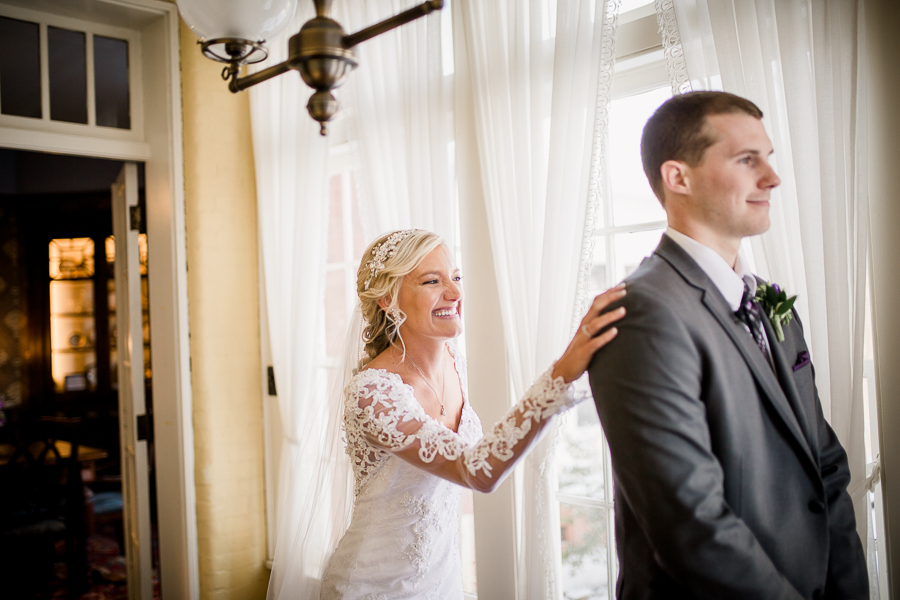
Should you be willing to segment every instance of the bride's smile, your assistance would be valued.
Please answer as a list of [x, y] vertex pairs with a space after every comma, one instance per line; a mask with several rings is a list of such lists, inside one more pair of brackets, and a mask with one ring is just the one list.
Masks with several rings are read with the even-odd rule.
[[462, 331], [461, 315], [463, 298], [462, 277], [460, 271], [454, 264], [446, 247], [442, 245], [430, 252], [412, 272], [405, 276], [398, 297], [398, 308], [407, 316], [401, 328], [401, 334], [404, 338], [420, 336], [447, 339], [458, 337]]

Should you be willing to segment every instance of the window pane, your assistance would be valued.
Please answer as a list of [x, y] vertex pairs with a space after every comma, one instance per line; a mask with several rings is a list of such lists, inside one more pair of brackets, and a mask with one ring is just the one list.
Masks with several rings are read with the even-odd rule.
[[344, 261], [344, 254], [343, 250], [344, 244], [343, 209], [342, 196], [343, 192], [342, 185], [342, 176], [340, 174], [331, 176], [329, 184], [329, 211], [328, 216], [329, 220], [328, 239], [328, 248], [327, 263], [338, 263]]
[[589, 294], [595, 295], [600, 293], [609, 287], [610, 283], [608, 276], [608, 264], [606, 242], [606, 235], [600, 235], [595, 237], [592, 261]]
[[101, 126], [130, 129], [128, 46], [128, 41], [94, 35], [94, 68], [96, 107], [96, 125]]
[[3, 114], [36, 118], [42, 118], [41, 103], [39, 24], [0, 17], [0, 110]]
[[346, 303], [345, 275], [343, 270], [337, 270], [326, 273], [325, 308], [325, 324], [326, 344], [329, 354], [339, 355], [343, 338], [343, 333], [347, 318]]
[[643, 259], [651, 254], [657, 246], [664, 230], [660, 229], [649, 231], [615, 235], [616, 267], [616, 281], [620, 281], [629, 275], [639, 266]]
[[558, 450], [559, 493], [571, 496], [577, 496], [602, 501], [606, 496], [604, 483], [603, 460], [606, 444], [594, 403], [589, 401], [580, 403], [577, 408], [566, 415], [564, 423], [565, 431]]
[[613, 101], [610, 108], [609, 127], [609, 166], [608, 170], [613, 204], [613, 218], [615, 226], [627, 225], [666, 220], [665, 213], [650, 187], [642, 167], [640, 149], [640, 140], [645, 123], [659, 105], [671, 96], [671, 89], [668, 86]]
[[354, 262], [358, 264], [369, 240], [365, 239], [362, 224], [360, 201], [360, 185], [358, 171], [352, 171], [350, 177], [352, 188], [352, 208], [354, 216], [352, 227], [353, 234]]
[[48, 27], [48, 46], [50, 105], [50, 116], [51, 120], [88, 124], [87, 111], [86, 60], [85, 33], [52, 27]]
[[610, 597], [608, 581], [607, 546], [607, 509], [560, 503], [560, 518], [562, 545], [562, 577], [563, 597], [567, 600], [606, 600]]

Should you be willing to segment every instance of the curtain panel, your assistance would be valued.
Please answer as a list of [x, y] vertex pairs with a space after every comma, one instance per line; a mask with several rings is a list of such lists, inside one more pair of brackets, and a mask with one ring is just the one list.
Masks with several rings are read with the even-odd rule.
[[[591, 218], [599, 200], [602, 153], [611, 78], [618, 2], [559, 0], [555, 3], [461, 0], [462, 21], [471, 67], [473, 101], [481, 172], [513, 391], [517, 398], [560, 355], [574, 329], [576, 299], [584, 261], [590, 262]], [[525, 459], [518, 546], [519, 598], [561, 598], [560, 572], [559, 507], [553, 495], [556, 483], [552, 473], [552, 436], [548, 436]]]
[[[250, 89], [251, 121], [253, 137], [263, 281], [269, 327], [269, 335], [283, 435], [278, 466], [276, 502], [276, 546], [267, 598], [271, 599], [318, 600], [320, 574], [330, 551], [345, 527], [350, 502], [349, 467], [341, 441], [337, 411], [329, 410], [325, 384], [320, 371], [327, 233], [327, 175], [328, 139], [319, 135], [318, 126], [303, 109], [311, 92], [297, 75], [287, 74]], [[269, 41], [269, 59], [257, 68], [261, 69], [287, 59], [288, 37], [315, 14], [302, 2], [293, 23], [280, 35]]]
[[[770, 231], [750, 241], [759, 274], [799, 296], [795, 305], [805, 324], [805, 333], [817, 366], [816, 382], [825, 415], [848, 453], [852, 477], [849, 488], [856, 510], [857, 527], [865, 547], [868, 523], [863, 398], [863, 352], [868, 233], [868, 202], [866, 172], [866, 121], [865, 0], [804, 0], [796, 2], [692, 0], [656, 0], [657, 17], [662, 31], [670, 79], [674, 92], [719, 88], [750, 99], [760, 107], [775, 149], [774, 164], [783, 184], [773, 192]], [[877, 577], [871, 582], [877, 598]]]
[[[303, 109], [311, 92], [298, 76], [287, 74], [250, 89], [260, 234], [269, 333], [284, 437], [277, 478], [275, 553], [267, 598], [275, 600], [304, 600], [318, 600], [323, 567], [348, 523], [352, 496], [350, 471], [341, 436], [340, 411], [329, 405], [343, 387], [338, 380], [327, 382], [322, 372], [323, 348], [336, 340], [324, 340], [324, 320], [329, 138], [318, 135], [318, 126]], [[351, 143], [358, 152], [361, 176], [357, 181], [362, 224], [367, 241], [388, 230], [415, 227], [437, 231], [453, 249], [457, 238], [452, 159], [452, 91], [443, 72], [441, 19], [435, 14], [368, 41], [356, 48], [360, 64], [337, 94]], [[335, 5], [335, 17], [348, 32], [356, 31], [410, 7], [410, 1], [368, 0]], [[271, 57], [257, 69], [285, 60], [289, 37], [314, 15], [311, 3], [301, 3], [293, 24], [268, 44]]]
[[[360, 63], [345, 85], [340, 96], [349, 119], [350, 138], [358, 144], [361, 169], [360, 202], [364, 215], [364, 230], [368, 240], [394, 229], [421, 228], [439, 233], [454, 252], [457, 238], [457, 215], [454, 189], [453, 140], [453, 101], [451, 79], [445, 72], [453, 57], [443, 55], [450, 41], [449, 10], [441, 11], [369, 40], [354, 49]], [[419, 3], [408, 0], [356, 0], [337, 5], [338, 18], [348, 32], [357, 31]]]
[[[618, 0], [590, 3], [577, 0], [477, 2], [459, 0], [473, 65], [473, 98], [492, 246], [501, 296], [505, 337], [515, 395], [520, 396], [563, 350], [586, 304], [577, 291], [586, 289], [591, 250], [593, 214], [600, 201]], [[284, 76], [250, 90], [263, 268], [273, 360], [284, 432], [277, 499], [278, 533], [268, 599], [275, 600], [299, 589], [302, 600], [317, 598], [322, 567], [346, 522], [349, 496], [338, 423], [329, 417], [325, 385], [317, 375], [317, 352], [323, 333], [321, 318], [324, 290], [328, 142], [301, 108], [310, 94], [298, 77]], [[457, 238], [451, 80], [443, 47], [449, 31], [439, 18], [425, 18], [357, 47], [360, 64], [338, 96], [362, 165], [360, 204], [367, 238], [392, 229], [418, 227], [438, 231], [453, 248]], [[518, 552], [519, 598], [561, 598], [559, 524], [549, 438], [526, 460]], [[365, 0], [336, 6], [336, 18], [351, 32], [411, 6], [408, 0]], [[270, 42], [270, 59], [259, 68], [283, 60], [289, 32]], [[290, 33], [313, 15], [302, 3]]]

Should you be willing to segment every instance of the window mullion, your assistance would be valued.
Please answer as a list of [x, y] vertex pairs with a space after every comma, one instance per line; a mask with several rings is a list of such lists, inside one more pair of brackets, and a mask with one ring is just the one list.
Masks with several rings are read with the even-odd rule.
[[96, 100], [95, 95], [96, 89], [95, 84], [94, 35], [91, 31], [86, 31], [85, 40], [86, 46], [85, 59], [86, 63], [85, 67], [86, 77], [86, 93], [88, 117], [88, 126], [92, 127], [96, 125]]
[[46, 23], [42, 21], [39, 24], [40, 67], [41, 93], [41, 120], [48, 123], [50, 122], [50, 93], [49, 70], [49, 54], [48, 27]]

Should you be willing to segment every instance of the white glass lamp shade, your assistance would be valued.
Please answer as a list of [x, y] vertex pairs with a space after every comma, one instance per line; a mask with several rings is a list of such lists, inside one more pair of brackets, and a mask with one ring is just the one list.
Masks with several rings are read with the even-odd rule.
[[237, 38], [257, 42], [270, 39], [290, 23], [296, 10], [297, 0], [177, 0], [177, 6], [182, 17], [191, 30], [202, 40], [222, 38]]

